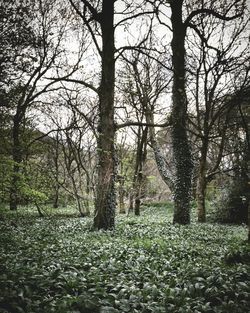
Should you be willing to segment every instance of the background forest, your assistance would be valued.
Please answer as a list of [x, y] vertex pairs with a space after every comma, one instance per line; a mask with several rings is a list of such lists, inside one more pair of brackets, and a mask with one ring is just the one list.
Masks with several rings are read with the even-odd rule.
[[88, 215], [93, 208], [103, 216], [96, 224], [97, 228], [108, 228], [113, 226], [112, 216], [117, 203], [120, 211], [134, 211], [138, 216], [141, 202], [149, 201], [173, 200], [175, 204], [175, 220], [179, 223], [189, 223], [190, 199], [196, 200], [199, 221], [204, 222], [206, 218], [206, 198], [219, 208], [216, 218], [231, 222], [247, 222], [248, 191], [249, 133], [249, 30], [248, 9], [246, 1], [234, 1], [227, 3], [189, 3], [139, 2], [134, 4], [124, 1], [115, 1], [109, 4], [98, 2], [91, 4], [86, 1], [64, 3], [40, 1], [4, 1], [1, 6], [1, 204], [9, 204], [11, 210], [16, 210], [18, 205], [35, 204], [42, 215], [40, 205], [47, 204], [57, 207], [74, 203], [81, 215]]
[[249, 304], [249, 244], [244, 241], [250, 239], [250, 47], [249, 0], [216, 1], [176, 0], [111, 0], [54, 0], [0, 0], [0, 216], [2, 255], [0, 259], [1, 281], [0, 312], [242, 312], [246, 312]]

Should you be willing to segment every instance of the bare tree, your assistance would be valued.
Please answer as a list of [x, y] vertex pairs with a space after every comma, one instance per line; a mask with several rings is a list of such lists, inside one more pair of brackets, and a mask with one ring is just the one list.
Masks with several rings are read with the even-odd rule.
[[[146, 151], [150, 145], [153, 150], [157, 167], [162, 178], [169, 188], [173, 189], [173, 174], [171, 171], [170, 165], [165, 157], [161, 148], [157, 140], [157, 136], [155, 128], [159, 123], [154, 123], [154, 115], [156, 115], [159, 121], [163, 115], [165, 121], [166, 111], [164, 115], [161, 105], [161, 98], [166, 95], [168, 86], [171, 80], [171, 74], [169, 80], [166, 75], [170, 73], [162, 66], [163, 62], [157, 62], [161, 60], [158, 52], [158, 61], [151, 59], [154, 55], [153, 50], [149, 56], [149, 54], [145, 55], [143, 51], [137, 50], [139, 51], [132, 52], [131, 55], [124, 56], [125, 68], [124, 70], [125, 82], [121, 88], [124, 95], [123, 96], [124, 101], [128, 104], [128, 107], [125, 106], [126, 111], [124, 115], [129, 126], [129, 119], [134, 115], [137, 122], [138, 129], [136, 132], [137, 143], [134, 182], [134, 189], [139, 191], [141, 187], [137, 189], [135, 185], [141, 186], [143, 180], [143, 172], [141, 172], [144, 166], [146, 159]], [[162, 124], [166, 127], [168, 121]], [[138, 185], [137, 179], [142, 182]], [[134, 205], [130, 205], [132, 209]], [[126, 125], [125, 123], [120, 125]], [[140, 194], [140, 192], [135, 193]]]
[[[189, 70], [188, 81], [188, 98], [190, 103], [193, 107], [190, 111], [190, 130], [194, 136], [193, 138], [199, 146], [198, 150], [198, 162], [196, 196], [198, 211], [198, 222], [205, 222], [206, 218], [205, 200], [206, 186], [220, 170], [220, 165], [223, 158], [226, 139], [229, 135], [229, 125], [230, 113], [236, 104], [237, 94], [240, 94], [241, 90], [245, 86], [247, 82], [249, 58], [249, 40], [247, 40], [246, 30], [249, 21], [246, 15], [227, 21], [226, 17], [219, 18], [211, 14], [203, 16], [196, 16], [196, 25], [191, 25], [197, 34], [199, 34], [199, 38], [190, 36], [187, 39], [189, 62], [187, 66]], [[216, 145], [216, 150], [211, 151], [212, 145]], [[236, 94], [232, 97], [232, 91], [235, 90]], [[193, 115], [194, 107], [196, 112], [194, 117]], [[240, 72], [241, 82], [238, 78]]]
[[99, 119], [97, 145], [97, 149], [99, 162], [98, 169], [98, 179], [97, 183], [95, 207], [94, 228], [101, 229], [110, 229], [114, 227], [115, 221], [116, 198], [115, 191], [115, 182], [117, 162], [115, 151], [115, 136], [116, 126], [114, 120], [114, 103], [115, 81], [115, 53], [117, 53], [117, 58], [127, 49], [131, 47], [122, 47], [115, 49], [115, 31], [119, 26], [123, 26], [129, 20], [136, 18], [145, 13], [135, 14], [130, 6], [126, 6], [116, 23], [114, 22], [115, 10], [115, 0], [105, 0], [92, 3], [90, 1], [84, 0], [79, 3], [73, 0], [69, 0], [73, 8], [81, 18], [83, 23], [88, 30], [91, 36], [93, 45], [101, 60], [100, 79], [99, 87], [95, 88], [91, 84], [78, 80], [78, 82], [88, 87], [97, 93], [99, 101]]
[[190, 207], [192, 180], [192, 172], [193, 166], [190, 143], [189, 143], [187, 130], [188, 112], [188, 104], [186, 90], [186, 75], [187, 71], [186, 62], [187, 57], [185, 45], [189, 29], [194, 30], [196, 34], [206, 42], [208, 38], [202, 38], [199, 28], [199, 16], [213, 16], [217, 19], [228, 21], [241, 17], [245, 7], [245, 0], [240, 1], [236, 0], [226, 4], [221, 5], [220, 1], [211, 1], [207, 3], [194, 1], [188, 2], [181, 0], [176, 0], [168, 3], [156, 2], [153, 5], [159, 5], [159, 13], [162, 4], [170, 9], [171, 15], [170, 19], [171, 23], [169, 23], [169, 18], [166, 23], [162, 19], [163, 14], [158, 13], [158, 18], [160, 23], [165, 25], [172, 33], [172, 39], [171, 43], [172, 53], [173, 82], [172, 91], [172, 111], [171, 115], [172, 131], [172, 141], [175, 170], [174, 203], [174, 223], [186, 224], [190, 223]]

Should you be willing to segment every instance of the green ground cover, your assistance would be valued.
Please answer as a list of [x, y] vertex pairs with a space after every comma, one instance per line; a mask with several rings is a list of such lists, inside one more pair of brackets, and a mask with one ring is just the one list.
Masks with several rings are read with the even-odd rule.
[[100, 312], [105, 313], [132, 312], [179, 312], [191, 313], [206, 312], [249, 312], [250, 303], [249, 270], [249, 247], [245, 240], [247, 236], [247, 229], [243, 226], [230, 226], [215, 224], [193, 224], [189, 226], [172, 225], [170, 215], [166, 209], [159, 207], [147, 207], [139, 218], [121, 216], [117, 217], [116, 230], [107, 232], [91, 230], [92, 218], [62, 217], [51, 217], [39, 218], [34, 214], [2, 214], [0, 225], [0, 312], [28, 312], [89, 313]]

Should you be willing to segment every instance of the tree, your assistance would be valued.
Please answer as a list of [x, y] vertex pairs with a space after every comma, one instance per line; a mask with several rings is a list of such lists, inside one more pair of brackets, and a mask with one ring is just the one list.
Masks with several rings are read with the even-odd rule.
[[[190, 130], [197, 146], [198, 144], [197, 161], [197, 168], [196, 199], [198, 211], [198, 222], [206, 222], [206, 210], [205, 206], [206, 186], [215, 176], [220, 170], [220, 165], [223, 159], [225, 142], [228, 135], [230, 113], [236, 104], [237, 100], [237, 94], [246, 83], [247, 72], [246, 69], [249, 62], [249, 42], [245, 39], [247, 26], [249, 21], [246, 14], [237, 15], [229, 17], [225, 15], [220, 16], [213, 11], [208, 10], [207, 14], [202, 16], [198, 15], [190, 25], [195, 33], [187, 38], [189, 63], [188, 66], [189, 71], [188, 80], [189, 85], [188, 92], [189, 105], [196, 109], [193, 115], [194, 109], [190, 109]], [[236, 94], [230, 99], [232, 95], [228, 95], [232, 90], [236, 90]], [[216, 144], [218, 149], [211, 149]], [[238, 77], [246, 77], [239, 81]], [[197, 41], [195, 34], [199, 36]]]
[[[99, 88], [94, 88], [91, 84], [77, 80], [97, 93], [99, 101], [99, 119], [97, 144], [98, 160], [98, 178], [97, 183], [95, 207], [94, 228], [99, 229], [110, 229], [114, 227], [115, 221], [116, 198], [115, 189], [115, 182], [117, 163], [117, 159], [115, 151], [115, 136], [116, 126], [114, 120], [114, 103], [115, 81], [115, 52], [121, 54], [125, 49], [131, 49], [125, 46], [115, 50], [115, 29], [132, 18], [135, 18], [145, 13], [135, 14], [130, 7], [125, 5], [125, 9], [123, 13], [124, 18], [120, 19], [115, 25], [114, 20], [115, 9], [114, 11], [115, 0], [106, 0], [94, 2], [92, 5], [90, 1], [84, 0], [77, 4], [73, 0], [69, 0], [71, 4], [91, 34], [93, 44], [101, 59], [100, 79]], [[100, 35], [102, 45], [101, 49], [98, 43], [97, 35]], [[125, 15], [126, 10], [129, 10], [128, 16]]]
[[[98, 229], [109, 229], [114, 227], [116, 202], [115, 193], [115, 169], [116, 165], [115, 146], [114, 103], [115, 64], [114, 25], [114, 1], [103, 0], [100, 7], [98, 2], [95, 7], [90, 1], [83, 0], [83, 14], [73, 0], [69, 0], [71, 4], [91, 34], [93, 42], [101, 58], [101, 79], [98, 91], [94, 88], [91, 88], [98, 92], [99, 104], [99, 119], [97, 144], [98, 158], [98, 179], [97, 183], [95, 207], [94, 227]], [[99, 46], [93, 29], [98, 25], [100, 28], [102, 44], [102, 50]]]
[[176, 177], [174, 185], [174, 223], [186, 224], [190, 224], [190, 210], [191, 188], [191, 182], [193, 165], [191, 157], [190, 146], [188, 140], [186, 125], [187, 119], [187, 104], [185, 80], [186, 80], [185, 57], [185, 47], [186, 25], [182, 20], [183, 16], [182, 10], [183, 0], [178, 0], [176, 1], [171, 1], [170, 4], [172, 14], [171, 19], [173, 34], [171, 45], [172, 49], [173, 82], [172, 93], [172, 110], [171, 114], [172, 130], [172, 139], [174, 163], [176, 168], [175, 173]]
[[[131, 110], [130, 115], [134, 114], [136, 117], [138, 130], [136, 133], [137, 143], [135, 169], [133, 188], [137, 194], [136, 198], [139, 199], [140, 191], [142, 189], [141, 185], [143, 181], [143, 174], [142, 170], [145, 166], [147, 148], [148, 149], [150, 145], [153, 150], [156, 163], [159, 172], [163, 180], [171, 190], [173, 185], [171, 172], [169, 168], [169, 164], [166, 159], [157, 141], [156, 131], [155, 127], [161, 123], [154, 123], [154, 115], [158, 112], [158, 119], [164, 116], [163, 110], [161, 107], [161, 98], [166, 95], [168, 83], [166, 71], [168, 72], [159, 61], [160, 59], [159, 53], [157, 53], [158, 58], [156, 62], [153, 59], [154, 54], [152, 50], [150, 55], [145, 55], [141, 50], [131, 53], [131, 56], [123, 56], [125, 65], [125, 73], [124, 73], [126, 80], [121, 88], [124, 94], [123, 97], [124, 101], [127, 102], [129, 109]], [[135, 212], [138, 211], [140, 201], [138, 199]], [[167, 127], [168, 122], [163, 122], [161, 126]], [[131, 203], [131, 209], [134, 207]]]
[[[157, 140], [155, 128], [157, 127], [157, 123], [154, 122], [154, 117], [156, 110], [160, 111], [159, 115], [163, 114], [162, 110], [159, 105], [157, 107], [157, 102], [160, 102], [163, 95], [166, 96], [167, 92], [167, 88], [171, 81], [171, 79], [166, 81], [167, 77], [162, 68], [161, 64], [154, 64], [150, 57], [151, 56], [144, 56], [139, 52], [136, 57], [132, 64], [133, 71], [133, 75], [135, 82], [136, 87], [136, 91], [141, 108], [141, 109], [145, 116], [146, 124], [149, 128], [149, 140], [154, 153], [156, 164], [161, 177], [172, 192], [173, 190], [173, 175], [172, 171], [170, 167], [170, 163], [163, 154], [162, 150]], [[170, 124], [167, 118], [167, 122], [164, 124], [163, 129], [171, 125]], [[140, 71], [139, 67], [143, 67]]]
[[[20, 167], [23, 159], [22, 132], [25, 127], [24, 123], [26, 114], [30, 108], [34, 107], [41, 96], [47, 93], [60, 89], [60, 86], [55, 86], [56, 81], [45, 81], [45, 75], [54, 68], [60, 69], [59, 65], [62, 60], [62, 53], [65, 49], [61, 46], [66, 35], [67, 23], [60, 22], [60, 18], [64, 16], [63, 8], [58, 9], [59, 2], [50, 3], [46, 0], [41, 0], [34, 3], [27, 0], [19, 4], [9, 1], [9, 7], [6, 12], [6, 20], [3, 25], [7, 25], [5, 35], [5, 39], [9, 35], [12, 39], [10, 46], [15, 46], [15, 52], [14, 57], [7, 54], [5, 58], [8, 60], [8, 68], [5, 67], [5, 73], [4, 78], [6, 93], [6, 105], [9, 109], [13, 109], [12, 126], [12, 147], [13, 169], [12, 181], [10, 193], [10, 209], [16, 210], [20, 195], [19, 184]], [[12, 25], [16, 15], [20, 17], [20, 24], [17, 23], [15, 32], [13, 34]], [[31, 23], [36, 24], [36, 27], [30, 28]], [[56, 37], [53, 32], [56, 31]]]
[[39, 39], [36, 35], [31, 23], [34, 16], [33, 10], [35, 6], [33, 1], [27, 0], [20, 3], [16, 3], [12, 0], [1, 0], [0, 5], [0, 31], [1, 35], [0, 44], [0, 77], [1, 95], [7, 95], [8, 90], [13, 83], [13, 80], [18, 79], [21, 71], [26, 72], [30, 69], [34, 60], [30, 54], [35, 46], [39, 45]]
[[[228, 5], [224, 2], [222, 6], [219, 1], [212, 1], [205, 4], [204, 2], [186, 2], [182, 0], [175, 1], [170, 1], [167, 5], [171, 11], [171, 27], [168, 22], [164, 23], [161, 18], [164, 14], [158, 14], [159, 21], [172, 31], [172, 39], [171, 43], [172, 53], [173, 82], [172, 89], [172, 110], [171, 114], [172, 132], [172, 141], [175, 171], [174, 202], [174, 223], [186, 224], [190, 223], [190, 207], [192, 180], [192, 174], [193, 164], [191, 154], [191, 149], [187, 131], [188, 110], [188, 104], [186, 90], [186, 75], [187, 71], [186, 62], [187, 58], [185, 45], [189, 29], [193, 29], [201, 37], [196, 17], [210, 15], [222, 20], [228, 21], [236, 18], [242, 15], [246, 1], [231, 1]], [[155, 5], [163, 3], [155, 1]]]
[[[249, 103], [250, 99], [249, 86], [232, 95], [231, 98], [235, 104], [230, 113], [228, 124], [227, 138], [225, 140], [224, 157], [221, 171], [228, 170], [227, 185], [223, 184], [222, 192], [218, 195], [218, 199], [216, 216], [218, 221], [225, 223], [248, 223], [248, 211], [250, 198], [249, 175], [249, 125]], [[225, 174], [224, 176], [224, 182], [225, 180]]]
[[101, 19], [97, 20], [101, 23], [102, 39], [102, 67], [101, 80], [99, 88], [99, 124], [98, 128], [99, 136], [97, 142], [97, 147], [99, 154], [99, 160], [96, 203], [95, 208], [96, 211], [94, 221], [94, 227], [98, 229], [109, 229], [114, 227], [115, 219], [116, 200], [115, 191], [116, 162], [115, 149], [114, 101], [115, 73], [115, 59], [114, 55], [115, 51], [114, 40], [114, 1], [103, 0], [102, 5]]

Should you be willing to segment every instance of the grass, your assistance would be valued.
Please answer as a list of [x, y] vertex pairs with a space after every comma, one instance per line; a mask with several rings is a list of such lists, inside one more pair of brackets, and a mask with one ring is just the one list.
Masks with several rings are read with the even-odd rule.
[[25, 213], [8, 214], [2, 213], [3, 218], [0, 222], [0, 312], [39, 312], [82, 313], [155, 312], [183, 312], [188, 313], [211, 312], [249, 312], [250, 297], [249, 278], [249, 247], [245, 240], [247, 233], [245, 226], [230, 226], [215, 224], [192, 224], [188, 226], [171, 225], [171, 211], [159, 205], [155, 207], [146, 207], [140, 217], [118, 216], [115, 231], [91, 231], [92, 219], [49, 216], [44, 218], [39, 218], [29, 210]]

